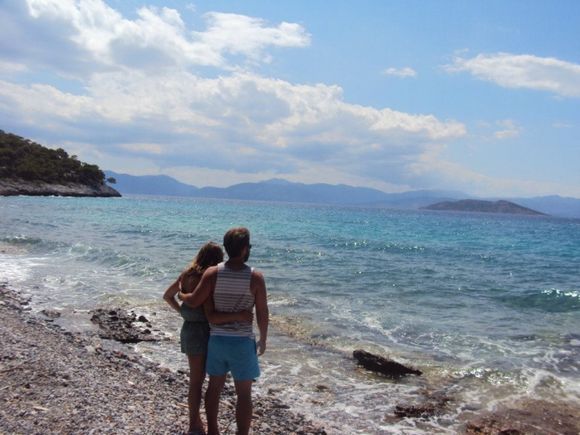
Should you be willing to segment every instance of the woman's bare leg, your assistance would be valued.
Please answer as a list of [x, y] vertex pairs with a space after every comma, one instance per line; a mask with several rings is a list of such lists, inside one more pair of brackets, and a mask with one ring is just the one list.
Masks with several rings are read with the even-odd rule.
[[190, 375], [188, 399], [189, 415], [189, 431], [203, 429], [203, 424], [200, 417], [200, 408], [203, 382], [205, 378], [205, 354], [199, 355], [188, 355]]

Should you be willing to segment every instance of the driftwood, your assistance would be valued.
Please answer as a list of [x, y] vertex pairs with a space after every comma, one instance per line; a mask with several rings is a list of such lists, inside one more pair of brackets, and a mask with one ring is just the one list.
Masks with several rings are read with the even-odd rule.
[[377, 355], [372, 354], [363, 350], [355, 350], [352, 356], [356, 359], [358, 364], [371, 371], [378, 373], [390, 378], [399, 378], [411, 374], [421, 376], [422, 372], [416, 369], [408, 367], [397, 362]]

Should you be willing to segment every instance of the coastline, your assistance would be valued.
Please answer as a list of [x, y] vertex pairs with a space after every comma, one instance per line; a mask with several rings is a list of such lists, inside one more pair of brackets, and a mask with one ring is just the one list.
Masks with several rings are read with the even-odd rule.
[[[49, 311], [45, 315], [32, 313], [28, 301], [19, 296], [18, 292], [4, 284], [0, 284], [0, 341], [2, 345], [0, 352], [0, 419], [0, 432], [7, 433], [183, 433], [187, 427], [187, 373], [170, 371], [146, 360], [126, 347], [112, 345], [96, 335], [67, 331], [55, 324]], [[289, 409], [272, 391], [265, 396], [254, 396], [254, 410], [253, 433], [283, 434], [294, 433], [323, 435], [325, 431]], [[235, 426], [235, 396], [232, 383], [227, 382], [220, 408], [220, 426], [224, 434], [233, 433]]]
[[[101, 323], [94, 330], [70, 331], [57, 324], [58, 313], [47, 309], [35, 314], [28, 301], [6, 283], [0, 283], [0, 341], [2, 345], [0, 356], [0, 431], [8, 433], [184, 433], [187, 426], [187, 373], [181, 370], [172, 371], [148, 360], [117, 339], [107, 339]], [[537, 398], [501, 406], [492, 411], [467, 410], [456, 416], [455, 433], [472, 434], [579, 434], [580, 428], [577, 418], [580, 412], [573, 404], [553, 403]], [[254, 393], [253, 434], [293, 434], [318, 435], [340, 433], [309, 420], [291, 409], [279, 396], [280, 391], [269, 388], [265, 394]], [[426, 397], [414, 403], [397, 405], [394, 415], [386, 414], [383, 422], [388, 426], [392, 424], [394, 431], [376, 433], [397, 433], [395, 428], [404, 419], [420, 428], [432, 418], [443, 417], [447, 414], [446, 403], [454, 397]], [[224, 435], [235, 433], [235, 394], [231, 380], [226, 383], [220, 409], [220, 426]], [[138, 327], [131, 331], [139, 333]], [[117, 331], [122, 335], [127, 331]]]
[[35, 182], [22, 180], [1, 179], [0, 182], [0, 196], [16, 196], [20, 195], [33, 196], [61, 196], [84, 197], [121, 197], [121, 194], [116, 190], [105, 184], [95, 187], [79, 183], [57, 184], [53, 184], [40, 181]]

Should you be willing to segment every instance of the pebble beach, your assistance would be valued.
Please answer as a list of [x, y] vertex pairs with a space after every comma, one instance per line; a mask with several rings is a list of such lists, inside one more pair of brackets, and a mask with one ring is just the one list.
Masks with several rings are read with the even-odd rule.
[[[127, 348], [120, 350], [96, 335], [66, 331], [54, 323], [51, 313], [33, 314], [28, 302], [4, 284], [0, 288], [0, 382], [0, 433], [23, 434], [70, 433], [99, 434], [103, 433], [126, 434], [144, 433], [155, 434], [180, 434], [187, 430], [187, 373], [170, 371], [144, 359]], [[274, 394], [266, 397], [255, 397], [253, 433], [268, 434], [325, 434], [324, 429], [316, 426], [289, 410]], [[220, 425], [223, 434], [235, 434], [234, 398], [233, 385], [228, 384], [222, 398]]]

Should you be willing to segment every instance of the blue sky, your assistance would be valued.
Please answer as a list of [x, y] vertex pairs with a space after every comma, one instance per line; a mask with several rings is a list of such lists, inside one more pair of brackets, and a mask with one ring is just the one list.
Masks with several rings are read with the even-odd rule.
[[338, 1], [308, 0], [278, 1], [28, 0], [0, 0], [0, 128], [52, 147], [61, 147], [105, 169], [138, 175], [163, 173], [197, 186], [222, 186], [277, 177], [307, 183], [322, 182], [374, 187], [389, 192], [419, 189], [450, 189], [483, 196], [531, 196], [553, 194], [580, 197], [580, 1]]

